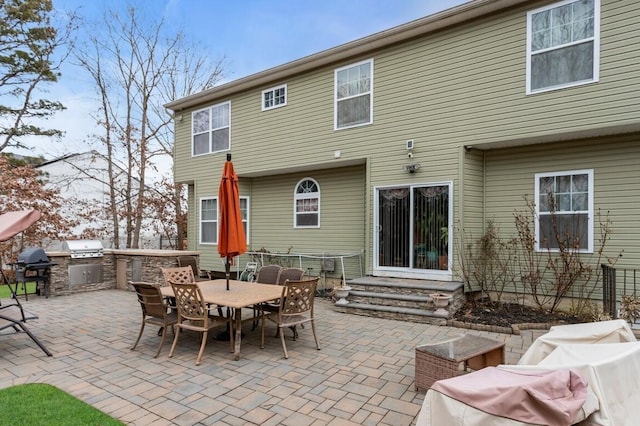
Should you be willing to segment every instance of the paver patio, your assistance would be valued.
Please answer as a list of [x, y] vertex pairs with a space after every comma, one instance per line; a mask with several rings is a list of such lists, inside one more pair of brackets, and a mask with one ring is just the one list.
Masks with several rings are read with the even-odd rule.
[[199, 335], [182, 333], [173, 358], [168, 358], [171, 332], [159, 357], [153, 359], [159, 339], [154, 328], [148, 326], [135, 352], [129, 349], [136, 338], [140, 323], [140, 308], [134, 293], [121, 290], [104, 290], [49, 298], [32, 296], [23, 306], [41, 317], [26, 324], [54, 355], [48, 358], [25, 333], [7, 333], [0, 334], [0, 389], [17, 384], [40, 382], [52, 384], [128, 424], [141, 425], [387, 425], [399, 426], [414, 424], [424, 397], [424, 389], [416, 392], [414, 386], [415, 345], [452, 338], [466, 332], [506, 342], [506, 363], [515, 363], [540, 332], [524, 332], [519, 336], [476, 331], [337, 313], [327, 299], [316, 298], [316, 321], [321, 350], [316, 350], [311, 330], [300, 330], [300, 338], [294, 342], [287, 330], [289, 360], [284, 359], [279, 338], [274, 338], [275, 327], [267, 323], [265, 349], [260, 350], [260, 330], [251, 331], [251, 323], [245, 323], [241, 359], [234, 362], [227, 342], [209, 341], [201, 365], [196, 368], [195, 360], [199, 345]]

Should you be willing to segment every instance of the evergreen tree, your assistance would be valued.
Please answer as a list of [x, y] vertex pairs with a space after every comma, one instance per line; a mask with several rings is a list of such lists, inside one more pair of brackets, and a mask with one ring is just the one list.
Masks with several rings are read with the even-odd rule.
[[56, 82], [60, 76], [59, 67], [68, 54], [77, 20], [73, 14], [55, 18], [57, 22], [62, 22], [62, 27], [57, 28], [52, 24], [53, 8], [51, 0], [0, 0], [0, 153], [10, 147], [19, 148], [26, 148], [23, 139], [27, 136], [60, 136], [62, 131], [40, 127], [38, 123], [64, 108], [61, 102], [40, 98], [47, 84]]

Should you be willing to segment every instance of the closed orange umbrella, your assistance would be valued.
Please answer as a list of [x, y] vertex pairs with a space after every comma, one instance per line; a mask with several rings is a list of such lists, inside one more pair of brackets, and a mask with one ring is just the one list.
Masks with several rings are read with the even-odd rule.
[[246, 238], [241, 214], [238, 179], [231, 161], [231, 154], [227, 154], [227, 160], [224, 165], [223, 175], [220, 184], [218, 198], [220, 216], [219, 218], [218, 251], [221, 257], [225, 258], [227, 289], [229, 289], [230, 265], [234, 257], [246, 252]]

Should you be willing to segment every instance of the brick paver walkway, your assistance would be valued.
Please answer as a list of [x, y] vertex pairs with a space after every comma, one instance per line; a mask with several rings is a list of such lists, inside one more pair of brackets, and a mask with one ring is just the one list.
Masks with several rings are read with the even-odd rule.
[[173, 358], [168, 358], [171, 333], [158, 359], [153, 359], [159, 340], [154, 327], [147, 328], [135, 352], [129, 349], [136, 338], [140, 323], [140, 309], [134, 293], [120, 290], [106, 290], [87, 293], [48, 298], [34, 296], [22, 304], [41, 318], [26, 323], [54, 355], [49, 358], [23, 333], [1, 332], [0, 337], [0, 388], [22, 383], [43, 382], [52, 384], [128, 424], [137, 425], [380, 425], [402, 426], [414, 424], [424, 397], [424, 390], [416, 392], [413, 384], [415, 345], [452, 338], [466, 332], [506, 342], [506, 363], [516, 363], [533, 339], [533, 333], [525, 332], [520, 336], [475, 331], [336, 313], [328, 300], [316, 299], [317, 330], [322, 350], [316, 351], [310, 329], [300, 330], [300, 339], [292, 341], [287, 330], [289, 359], [285, 361], [273, 324], [268, 324], [265, 350], [260, 350], [260, 332], [245, 324], [241, 359], [234, 362], [227, 343], [209, 340], [201, 366], [194, 366], [199, 343], [198, 335], [183, 333]]

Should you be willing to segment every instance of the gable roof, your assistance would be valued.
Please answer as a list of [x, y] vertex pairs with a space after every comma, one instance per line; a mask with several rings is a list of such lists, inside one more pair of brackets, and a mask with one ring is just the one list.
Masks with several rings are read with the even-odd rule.
[[224, 98], [238, 92], [262, 86], [286, 79], [292, 76], [356, 56], [361, 55], [437, 31], [530, 2], [526, 0], [472, 0], [463, 4], [350, 42], [248, 76], [168, 103], [164, 106], [173, 111], [178, 111]]

